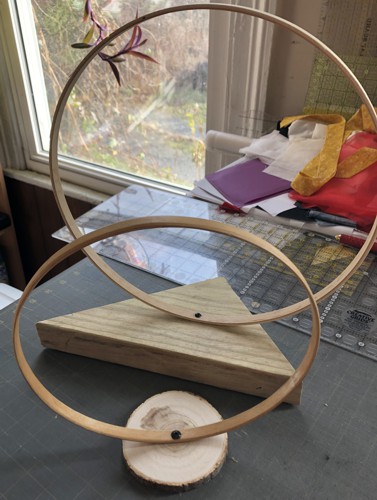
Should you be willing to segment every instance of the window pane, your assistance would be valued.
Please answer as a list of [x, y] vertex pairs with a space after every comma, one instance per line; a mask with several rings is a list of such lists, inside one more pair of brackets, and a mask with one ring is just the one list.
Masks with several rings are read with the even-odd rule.
[[[127, 54], [124, 62], [115, 63], [120, 75], [120, 87], [109, 64], [97, 57], [90, 64], [71, 93], [61, 127], [60, 150], [63, 155], [99, 164], [106, 167], [181, 186], [191, 187], [194, 180], [204, 175], [204, 145], [206, 114], [208, 53], [208, 10], [197, 10], [166, 15], [142, 24], [142, 40], [147, 39], [146, 44], [134, 49], [155, 59], [157, 63]], [[75, 67], [87, 53], [87, 49], [71, 48], [72, 43], [82, 42], [92, 23], [83, 21], [84, 0], [32, 0], [49, 108], [52, 115], [62, 88]], [[175, 4], [167, 0], [149, 0], [141, 2], [137, 0], [92, 0], [93, 12], [100, 23], [107, 26], [109, 32], [134, 18], [139, 7], [139, 15]], [[132, 30], [117, 39], [115, 46], [103, 50], [111, 56], [124, 47], [131, 36]], [[186, 4], [195, 3], [195, 0], [186, 0]]]

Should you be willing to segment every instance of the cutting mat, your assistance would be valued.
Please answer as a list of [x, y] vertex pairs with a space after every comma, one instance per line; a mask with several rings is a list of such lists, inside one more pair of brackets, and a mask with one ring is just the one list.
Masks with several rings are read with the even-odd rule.
[[[100, 254], [145, 270], [180, 284], [188, 284], [220, 276], [224, 276], [249, 310], [255, 313], [279, 309], [306, 298], [305, 293], [293, 275], [278, 261], [255, 247], [231, 238], [199, 230], [170, 228], [138, 231], [127, 235], [120, 235], [103, 241], [94, 246]], [[268, 241], [280, 249], [298, 266], [315, 293], [329, 284], [351, 261], [356, 254], [355, 250], [342, 246], [332, 239], [314, 233], [302, 232], [298, 229], [276, 224], [257, 215], [249, 216], [239, 216], [222, 211], [217, 206], [186, 197], [164, 193], [156, 190], [132, 186], [76, 220], [85, 232], [128, 218], [150, 215], [186, 215], [219, 221], [238, 226]], [[358, 271], [328, 299], [320, 304], [323, 340], [365, 356], [377, 360], [377, 261], [371, 254]], [[311, 330], [310, 312], [304, 312], [295, 316], [280, 321], [299, 331], [308, 334]], [[70, 238], [64, 228], [54, 235], [66, 241]]]
[[[377, 103], [377, 3], [373, 0], [365, 0], [358, 2], [351, 0], [322, 0], [320, 23], [317, 35], [323, 42], [336, 52], [350, 68], [361, 83], [373, 103]], [[304, 108], [305, 113], [337, 113], [349, 118], [360, 106], [360, 99], [352, 86], [336, 66], [326, 57], [319, 52], [315, 57]]]

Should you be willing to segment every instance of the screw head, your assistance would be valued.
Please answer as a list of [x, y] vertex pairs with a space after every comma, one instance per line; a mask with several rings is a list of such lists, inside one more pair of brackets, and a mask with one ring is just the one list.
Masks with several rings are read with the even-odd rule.
[[171, 432], [171, 436], [173, 440], [178, 440], [180, 439], [182, 434], [181, 433], [179, 430], [174, 430]]
[[197, 312], [196, 314], [195, 312], [195, 317], [198, 318], [199, 318], [203, 315], [201, 313]]

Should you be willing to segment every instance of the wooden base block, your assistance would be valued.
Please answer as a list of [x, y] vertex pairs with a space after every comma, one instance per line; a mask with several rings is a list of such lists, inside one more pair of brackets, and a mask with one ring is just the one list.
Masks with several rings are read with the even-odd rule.
[[[226, 433], [194, 442], [179, 444], [179, 438], [172, 444], [150, 444], [126, 441], [122, 441], [123, 455], [129, 469], [135, 477], [145, 483], [172, 491], [185, 491], [208, 481], [218, 473], [225, 461], [228, 447], [228, 437]], [[220, 421], [221, 417], [215, 408], [202, 398], [186, 392], [178, 391], [168, 391], [154, 396], [148, 399], [133, 412], [127, 423], [127, 427], [155, 430], [167, 429], [173, 431], [178, 431], [188, 427], [196, 427]]]
[[[135, 299], [124, 301], [39, 322], [37, 328], [42, 345], [49, 348], [164, 374], [263, 397], [271, 395], [293, 374], [294, 369], [260, 325], [236, 326], [216, 326], [188, 321], [157, 310]], [[158, 293], [159, 297], [174, 304], [216, 314], [245, 314], [246, 308], [224, 278], [219, 278]], [[286, 402], [297, 405], [300, 401], [301, 384], [287, 398]]]

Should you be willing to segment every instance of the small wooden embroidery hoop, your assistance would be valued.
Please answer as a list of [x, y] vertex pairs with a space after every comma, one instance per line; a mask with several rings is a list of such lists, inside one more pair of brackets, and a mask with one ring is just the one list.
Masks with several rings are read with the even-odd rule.
[[[163, 9], [144, 15], [117, 29], [93, 49], [79, 64], [73, 72], [63, 90], [57, 105], [52, 123], [50, 147], [50, 172], [55, 198], [62, 216], [73, 237], [79, 238], [82, 234], [71, 213], [65, 197], [59, 172], [58, 157], [58, 140], [60, 125], [66, 103], [75, 84], [85, 69], [94, 57], [110, 43], [119, 36], [135, 26], [143, 23], [148, 20], [172, 13], [193, 10], [212, 10], [239, 13], [259, 18], [281, 26], [296, 34], [317, 48], [336, 64], [340, 70], [348, 79], [366, 107], [377, 130], [377, 115], [371, 102], [366, 92], [356, 77], [344, 62], [330, 49], [322, 42], [305, 30], [292, 23], [272, 14], [247, 7], [212, 3], [177, 6]], [[188, 319], [192, 317], [193, 311], [168, 307], [161, 301], [145, 293], [114, 272], [92, 248], [82, 249], [88, 257], [106, 276], [123, 289], [143, 302], [163, 311]], [[364, 244], [352, 261], [334, 281], [315, 294], [315, 298], [318, 302], [333, 294], [336, 289], [349, 279], [365, 259], [377, 236], [377, 216], [375, 222]], [[275, 312], [274, 321], [293, 314], [298, 314], [309, 307], [309, 299], [302, 301]], [[264, 321], [259, 314], [255, 316], [257, 322]], [[237, 324], [232, 317], [228, 324]]]
[[[152, 443], [168, 443], [177, 442], [173, 437], [171, 431], [165, 430], [160, 431], [140, 429], [131, 429], [103, 422], [87, 416], [67, 406], [46, 389], [36, 376], [27, 362], [21, 346], [19, 325], [22, 308], [35, 287], [45, 275], [64, 259], [81, 249], [105, 238], [132, 231], [160, 227], [179, 227], [201, 229], [235, 237], [245, 242], [258, 246], [278, 259], [292, 271], [301, 283], [307, 293], [312, 313], [312, 332], [307, 350], [300, 364], [290, 378], [277, 390], [267, 398], [252, 408], [227, 419], [215, 423], [193, 428], [182, 429], [179, 443], [192, 441], [225, 433], [242, 426], [264, 415], [278, 406], [295, 387], [302, 382], [314, 361], [320, 341], [320, 321], [318, 308], [313, 294], [306, 280], [297, 267], [279, 250], [269, 243], [241, 229], [221, 223], [202, 219], [181, 217], [163, 217], [156, 216], [133, 219], [117, 223], [100, 229], [76, 239], [50, 257], [39, 269], [27, 285], [20, 299], [15, 312], [13, 330], [13, 342], [16, 359], [22, 373], [31, 388], [44, 403], [55, 412], [73, 423], [86, 429], [97, 433], [124, 440]], [[206, 315], [204, 314], [199, 318], [191, 317], [190, 320], [206, 324]], [[249, 324], [255, 323], [255, 318], [250, 314]], [[267, 313], [269, 318], [273, 319], [274, 313]]]

